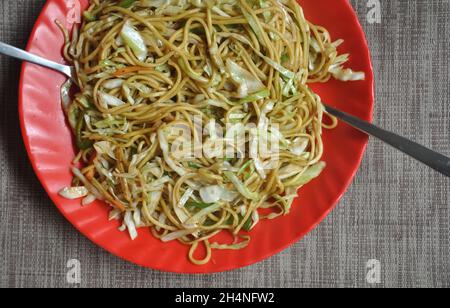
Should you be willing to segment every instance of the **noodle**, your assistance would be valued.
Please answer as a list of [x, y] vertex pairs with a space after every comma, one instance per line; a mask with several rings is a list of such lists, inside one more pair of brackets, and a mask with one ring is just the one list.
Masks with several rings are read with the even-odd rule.
[[[365, 74], [342, 68], [349, 55], [339, 55], [336, 49], [342, 41], [333, 42], [326, 29], [307, 22], [300, 6], [293, 0], [140, 0], [136, 1], [92, 0], [80, 28], [74, 29], [71, 41], [65, 29], [64, 57], [76, 67], [79, 89], [66, 112], [80, 151], [74, 161], [74, 187], [63, 190], [65, 197], [76, 198], [85, 197], [83, 204], [96, 198], [107, 202], [113, 209], [110, 216], [123, 218], [122, 230], [127, 230], [134, 240], [138, 228], [151, 227], [153, 235], [165, 242], [175, 240], [191, 246], [188, 257], [194, 264], [201, 265], [210, 262], [213, 249], [241, 249], [247, 246], [251, 236], [241, 234], [249, 231], [263, 219], [271, 219], [288, 214], [298, 189], [319, 175], [325, 166], [321, 159], [323, 153], [322, 128], [333, 129], [337, 124], [337, 120], [326, 113], [319, 97], [307, 85], [312, 82], [326, 82], [332, 77], [342, 80], [362, 80]], [[232, 233], [236, 240], [233, 244], [210, 242], [211, 238], [223, 231]], [[206, 254], [203, 260], [194, 259], [194, 254], [199, 244], [204, 245]], [[271, 214], [259, 215], [260, 208], [272, 210]], [[323, 117], [332, 119], [324, 124]], [[81, 183], [86, 189], [76, 188]]]

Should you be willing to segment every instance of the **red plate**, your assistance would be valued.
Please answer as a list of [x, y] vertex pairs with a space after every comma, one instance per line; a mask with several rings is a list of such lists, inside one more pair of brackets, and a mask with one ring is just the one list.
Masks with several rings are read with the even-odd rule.
[[[70, 184], [71, 178], [69, 167], [74, 156], [74, 150], [71, 133], [65, 121], [60, 102], [59, 89], [65, 78], [58, 73], [30, 64], [24, 64], [20, 83], [19, 104], [21, 127], [26, 148], [34, 169], [43, 186], [61, 213], [81, 232], [99, 246], [124, 259], [143, 266], [164, 271], [184, 273], [209, 273], [234, 269], [249, 265], [274, 255], [297, 241], [313, 228], [330, 212], [346, 190], [352, 180], [359, 165], [367, 142], [367, 137], [346, 125], [341, 123], [338, 128], [324, 133], [325, 159], [328, 166], [321, 176], [302, 189], [290, 215], [271, 221], [263, 221], [251, 232], [252, 240], [247, 249], [236, 251], [213, 251], [212, 262], [203, 266], [195, 266], [187, 260], [188, 247], [182, 245], [177, 242], [163, 243], [153, 237], [147, 229], [139, 230], [139, 238], [132, 242], [127, 233], [118, 232], [119, 222], [108, 222], [108, 206], [100, 202], [82, 208], [79, 201], [70, 201], [59, 197], [57, 193], [61, 188]], [[373, 105], [373, 75], [368, 47], [362, 29], [348, 0], [302, 0], [301, 3], [309, 20], [326, 27], [334, 39], [341, 38], [346, 39], [339, 51], [351, 53], [350, 67], [365, 71], [367, 77], [365, 81], [347, 83], [335, 81], [313, 87], [325, 101], [366, 120], [371, 120]], [[67, 6], [68, 1], [58, 0], [48, 0], [33, 30], [27, 49], [32, 52], [58, 62], [64, 63], [61, 53], [63, 38], [53, 20], [65, 21], [70, 10]], [[82, 8], [86, 5], [87, 0], [82, 0]]]

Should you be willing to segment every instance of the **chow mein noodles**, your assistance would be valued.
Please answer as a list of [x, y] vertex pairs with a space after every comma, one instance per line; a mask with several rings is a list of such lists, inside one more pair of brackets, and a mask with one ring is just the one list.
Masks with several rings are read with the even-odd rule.
[[[249, 232], [263, 219], [271, 219], [288, 214], [298, 189], [319, 175], [326, 165], [321, 160], [323, 151], [322, 128], [333, 129], [337, 124], [336, 119], [326, 114], [319, 96], [309, 88], [308, 83], [325, 82], [332, 78], [347, 81], [364, 79], [364, 74], [344, 67], [348, 54], [338, 55], [337, 48], [343, 40], [332, 41], [327, 30], [306, 20], [300, 5], [294, 0], [91, 0], [80, 27], [75, 27], [71, 35], [59, 24], [65, 35], [64, 57], [76, 67], [78, 92], [71, 98], [63, 94], [63, 105], [79, 151], [74, 160], [72, 185], [61, 190], [60, 195], [72, 199], [82, 198], [83, 206], [100, 199], [111, 206], [110, 218], [123, 222], [120, 231], [128, 231], [133, 240], [138, 236], [137, 228], [150, 228], [154, 236], [165, 242], [176, 240], [191, 247], [188, 256], [194, 264], [209, 263], [213, 249], [243, 249], [250, 241]], [[223, 231], [231, 232], [235, 239], [233, 243], [217, 243], [213, 237]], [[198, 259], [194, 256], [199, 245], [206, 247], [206, 257]]]

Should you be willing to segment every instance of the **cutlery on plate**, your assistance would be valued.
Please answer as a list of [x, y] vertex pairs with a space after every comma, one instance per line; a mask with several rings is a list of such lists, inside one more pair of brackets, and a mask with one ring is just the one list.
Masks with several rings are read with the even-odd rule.
[[0, 54], [2, 54], [25, 61], [33, 63], [41, 66], [46, 67], [59, 72], [65, 75], [71, 79], [71, 80], [77, 84], [76, 72], [74, 67], [61, 64], [54, 62], [33, 54], [12, 46], [4, 43], [0, 41]]
[[417, 143], [391, 132], [387, 131], [372, 124], [327, 105], [324, 105], [327, 112], [345, 122], [355, 128], [369, 135], [377, 138], [408, 155], [427, 165], [437, 171], [449, 177], [450, 177], [450, 158], [434, 151]]
[[[324, 105], [327, 112], [331, 114], [359, 130], [369, 135], [379, 139], [408, 155], [427, 165], [437, 171], [449, 177], [450, 177], [450, 158], [396, 134], [385, 130], [370, 123], [327, 105]], [[4, 43], [0, 42], [0, 53], [12, 57], [49, 68], [64, 74], [77, 84], [76, 73], [74, 67], [60, 64], [43, 58]]]

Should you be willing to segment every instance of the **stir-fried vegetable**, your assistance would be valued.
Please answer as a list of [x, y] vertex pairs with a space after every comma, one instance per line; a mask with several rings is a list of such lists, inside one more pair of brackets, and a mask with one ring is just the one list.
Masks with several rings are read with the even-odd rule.
[[85, 114], [83, 111], [80, 116], [76, 125], [76, 142], [77, 146], [79, 149], [84, 150], [90, 148], [93, 144], [92, 140], [86, 139], [83, 135], [83, 130], [85, 126], [85, 120], [84, 116]]
[[325, 162], [320, 162], [310, 167], [293, 182], [290, 186], [294, 186], [298, 187], [306, 184], [315, 178], [318, 177], [323, 170], [326, 166]]
[[228, 180], [232, 182], [235, 187], [243, 197], [244, 197], [251, 200], [256, 200], [260, 197], [259, 196], [257, 192], [251, 192], [247, 186], [239, 180], [239, 178], [233, 173], [229, 171], [223, 172], [228, 179]]
[[59, 193], [62, 197], [69, 199], [78, 199], [87, 196], [89, 192], [84, 186], [79, 186], [81, 187], [67, 187], [61, 190]]
[[[340, 55], [337, 50], [342, 40], [332, 41], [328, 31], [307, 21], [301, 8], [294, 0], [269, 1], [265, 0], [91, 0], [79, 31], [74, 31], [73, 41], [67, 40], [63, 53], [76, 69], [78, 92], [71, 98], [71, 83], [66, 83], [61, 90], [62, 106], [74, 134], [78, 152], [71, 168], [73, 175], [72, 187], [61, 189], [60, 195], [69, 199], [79, 199], [83, 206], [98, 200], [103, 201], [112, 207], [108, 219], [122, 221], [119, 230], [128, 232], [131, 239], [137, 238], [139, 228], [149, 227], [155, 236], [165, 242], [176, 240], [191, 246], [188, 257], [194, 264], [203, 265], [211, 259], [211, 249], [243, 249], [249, 244], [251, 231], [263, 219], [272, 219], [289, 213], [299, 188], [319, 176], [326, 164], [320, 160], [323, 152], [322, 123], [327, 115], [319, 96], [310, 89], [309, 83], [327, 81], [331, 76], [342, 81], [364, 79], [364, 74], [345, 67], [350, 55]], [[231, 243], [211, 243], [211, 238], [221, 232], [230, 232], [236, 240]], [[200, 244], [206, 247], [204, 260], [197, 260], [195, 251]], [[268, 215], [259, 214], [261, 208], [272, 210]], [[332, 129], [337, 122], [333, 118], [332, 125], [323, 125]]]
[[238, 87], [238, 97], [242, 98], [254, 93], [264, 90], [264, 86], [260, 80], [252, 75], [250, 72], [246, 70], [230, 59], [227, 59], [226, 63], [228, 71], [232, 80], [235, 82]]
[[260, 91], [246, 97], [242, 98], [239, 102], [241, 104], [249, 103], [252, 102], [260, 100], [266, 98], [270, 96], [270, 92], [268, 89], [264, 89]]
[[215, 204], [213, 203], [207, 203], [195, 201], [188, 201], [186, 205], [188, 207], [200, 209], [203, 209], [211, 206]]
[[[250, 231], [251, 228], [253, 223], [252, 218], [248, 218], [242, 227], [242, 229], [246, 231]], [[242, 215], [241, 218], [242, 219], [243, 219]]]
[[126, 8], [128, 8], [134, 4], [137, 0], [122, 0], [119, 4], [119, 6]]
[[264, 46], [266, 45], [266, 42], [264, 38], [264, 32], [260, 25], [260, 23], [254, 18], [253, 14], [249, 12], [245, 9], [242, 9], [242, 12], [245, 17], [246, 18], [248, 23], [256, 35], [260, 43]]
[[104, 108], [107, 109], [109, 105], [110, 106], [115, 107], [120, 106], [125, 104], [125, 102], [112, 95], [102, 92], [100, 92], [99, 95], [99, 100]]
[[85, 11], [83, 14], [84, 19], [87, 21], [91, 22], [96, 20], [95, 14], [94, 16], [91, 12], [87, 11]]
[[204, 203], [213, 203], [218, 202], [221, 198], [222, 188], [217, 185], [214, 185], [210, 186], [202, 187], [199, 191], [200, 196]]
[[138, 60], [142, 62], [146, 60], [148, 53], [147, 47], [143, 38], [139, 32], [128, 22], [126, 22], [123, 27], [121, 33], [121, 37], [124, 41], [131, 49], [134, 53]]
[[279, 63], [269, 58], [270, 57], [263, 56], [262, 58], [271, 66], [279, 72], [284, 76], [289, 79], [292, 79], [296, 77], [296, 74], [293, 72], [289, 70], [284, 67]]

